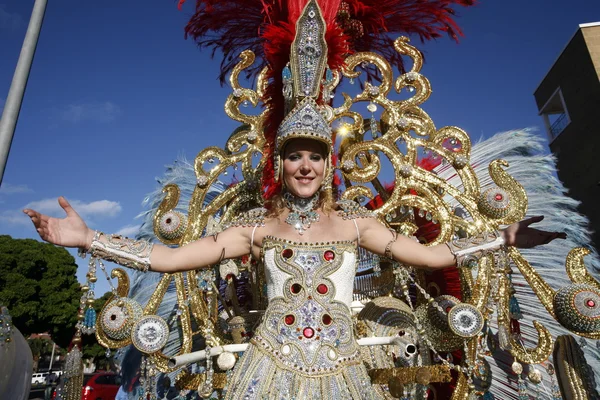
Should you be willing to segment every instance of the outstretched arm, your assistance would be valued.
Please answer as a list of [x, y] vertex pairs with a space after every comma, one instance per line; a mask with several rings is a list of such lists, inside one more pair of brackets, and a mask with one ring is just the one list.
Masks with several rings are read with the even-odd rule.
[[[447, 244], [443, 244], [432, 246], [425, 246], [405, 236], [399, 235], [394, 241], [395, 235], [375, 218], [361, 219], [359, 225], [361, 236], [360, 246], [374, 253], [384, 256], [389, 256], [399, 262], [419, 268], [432, 270], [450, 267], [456, 265], [456, 257]], [[533, 223], [541, 221], [544, 217], [533, 217], [509, 226], [499, 233], [504, 245], [522, 248], [529, 248], [548, 243], [557, 238], [566, 239], [566, 234], [562, 232], [548, 232], [529, 227]]]
[[29, 209], [23, 210], [31, 219], [38, 233], [43, 240], [64, 247], [75, 247], [93, 251], [110, 260], [126, 266], [135, 266], [140, 269], [144, 268], [143, 262], [149, 263], [151, 270], [159, 272], [178, 272], [190, 270], [215, 264], [226, 258], [237, 258], [250, 252], [250, 240], [251, 228], [241, 227], [230, 228], [216, 235], [208, 237], [178, 248], [171, 248], [159, 245], [147, 246], [139, 242], [113, 235], [99, 235], [88, 227], [83, 220], [64, 198], [60, 196], [59, 201], [60, 206], [66, 211], [66, 218], [54, 218]]

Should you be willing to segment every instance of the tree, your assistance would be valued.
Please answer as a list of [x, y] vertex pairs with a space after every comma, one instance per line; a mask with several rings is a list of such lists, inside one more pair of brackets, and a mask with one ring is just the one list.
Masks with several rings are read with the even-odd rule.
[[59, 347], [67, 348], [74, 333], [81, 291], [76, 276], [77, 265], [74, 258], [63, 248], [30, 239], [14, 239], [7, 235], [0, 235], [0, 303], [4, 304], [10, 311], [14, 325], [26, 336], [35, 333], [48, 332]]

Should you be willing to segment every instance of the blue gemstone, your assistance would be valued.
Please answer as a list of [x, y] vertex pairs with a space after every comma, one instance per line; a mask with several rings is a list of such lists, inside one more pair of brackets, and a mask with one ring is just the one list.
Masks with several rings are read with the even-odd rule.
[[326, 81], [327, 83], [331, 83], [333, 80], [333, 75], [332, 71], [328, 68], [326, 70]]
[[282, 77], [284, 80], [288, 80], [292, 78], [292, 74], [290, 68], [286, 66], [283, 70], [282, 73]]

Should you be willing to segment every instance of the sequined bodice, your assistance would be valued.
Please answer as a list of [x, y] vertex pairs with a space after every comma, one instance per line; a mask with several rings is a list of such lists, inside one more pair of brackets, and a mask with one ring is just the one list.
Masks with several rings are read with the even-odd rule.
[[263, 243], [263, 254], [269, 304], [263, 321], [253, 341], [260, 347], [272, 354], [283, 367], [311, 375], [330, 373], [346, 365], [358, 362], [358, 346], [354, 337], [350, 309], [356, 258], [356, 246], [354, 242], [342, 242], [311, 244], [301, 244], [265, 236]]

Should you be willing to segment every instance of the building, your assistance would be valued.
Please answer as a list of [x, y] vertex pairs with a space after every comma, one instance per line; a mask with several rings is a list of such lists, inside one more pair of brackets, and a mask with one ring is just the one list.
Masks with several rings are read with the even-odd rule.
[[570, 196], [582, 202], [579, 210], [589, 218], [591, 227], [595, 232], [592, 238], [596, 248], [600, 250], [600, 22], [581, 25], [557, 59], [534, 93], [539, 112], [545, 123], [550, 149], [557, 158], [558, 177], [569, 190]]

